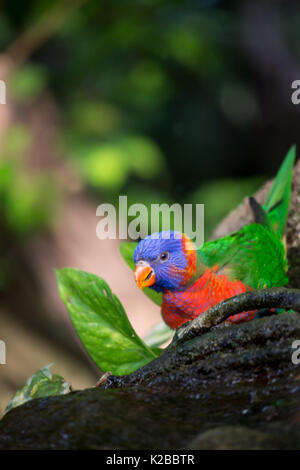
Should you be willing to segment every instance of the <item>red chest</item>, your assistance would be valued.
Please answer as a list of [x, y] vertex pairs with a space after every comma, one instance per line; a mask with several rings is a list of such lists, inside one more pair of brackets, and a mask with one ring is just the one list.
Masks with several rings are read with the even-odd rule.
[[193, 285], [189, 286], [186, 290], [173, 292], [168, 291], [163, 294], [162, 314], [165, 321], [171, 328], [177, 328], [184, 323], [197, 317], [208, 309], [221, 301], [249, 290], [241, 281], [231, 281], [225, 274], [217, 274], [209, 268]]

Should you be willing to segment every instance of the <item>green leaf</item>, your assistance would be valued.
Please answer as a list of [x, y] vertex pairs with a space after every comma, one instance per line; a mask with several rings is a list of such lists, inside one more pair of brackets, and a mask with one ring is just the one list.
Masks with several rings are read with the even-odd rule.
[[89, 354], [98, 366], [105, 372], [109, 371], [114, 374], [121, 375], [130, 373], [154, 359], [159, 355], [157, 350], [149, 348], [139, 337], [131, 325], [119, 300], [112, 292], [104, 280], [93, 274], [70, 268], [65, 268], [56, 271], [60, 295], [69, 312], [74, 326], [80, 338]]
[[[123, 258], [129, 267], [134, 271], [135, 267], [134, 260], [133, 262], [133, 257], [134, 251], [137, 245], [137, 243], [133, 242], [125, 242], [121, 244], [120, 249], [121, 254]], [[160, 307], [162, 304], [162, 293], [158, 292], [155, 291], [149, 288], [144, 288], [146, 289], [143, 289], [144, 294]]]
[[33, 400], [31, 399], [65, 394], [70, 391], [70, 385], [60, 376], [56, 374], [52, 374], [50, 369], [52, 365], [51, 363], [38, 371], [26, 381], [22, 388], [18, 390], [7, 406], [4, 413], [5, 414], [12, 409], [23, 404], [28, 401]]
[[166, 325], [166, 324], [162, 322], [154, 326], [147, 334], [144, 338], [145, 343], [149, 346], [153, 348], [156, 348], [160, 346], [172, 338], [174, 334], [174, 330], [173, 330]]

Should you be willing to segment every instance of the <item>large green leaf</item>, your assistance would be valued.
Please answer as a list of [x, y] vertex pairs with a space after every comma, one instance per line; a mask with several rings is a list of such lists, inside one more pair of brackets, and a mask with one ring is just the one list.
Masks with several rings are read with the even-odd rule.
[[49, 396], [67, 394], [70, 390], [70, 385], [60, 376], [56, 374], [52, 374], [50, 369], [53, 364], [50, 364], [41, 369], [28, 379], [21, 389], [19, 389], [6, 407], [4, 414], [16, 407], [21, 405], [26, 402], [36, 398], [48, 397]]
[[157, 350], [149, 348], [138, 336], [131, 325], [119, 300], [112, 292], [104, 280], [93, 274], [70, 268], [65, 268], [56, 271], [60, 295], [67, 307], [76, 330], [89, 354], [98, 366], [105, 372], [109, 371], [119, 375], [128, 374], [156, 358], [159, 354]]
[[[133, 257], [134, 251], [137, 245], [137, 243], [131, 242], [125, 242], [121, 244], [120, 249], [121, 254], [123, 258], [129, 267], [134, 271], [135, 267], [134, 260], [133, 262]], [[162, 294], [153, 290], [149, 288], [144, 288], [143, 291], [151, 300], [159, 306], [163, 305], [162, 304]]]

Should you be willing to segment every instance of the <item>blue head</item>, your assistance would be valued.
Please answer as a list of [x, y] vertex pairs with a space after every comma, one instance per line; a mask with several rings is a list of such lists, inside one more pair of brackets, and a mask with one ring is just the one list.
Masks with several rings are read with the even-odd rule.
[[196, 253], [192, 242], [184, 235], [171, 231], [152, 234], [140, 241], [135, 250], [133, 258], [136, 266], [135, 273], [135, 277], [137, 284], [140, 288], [149, 287], [157, 291], [172, 290], [177, 290], [183, 287], [190, 279], [195, 271], [196, 263]]

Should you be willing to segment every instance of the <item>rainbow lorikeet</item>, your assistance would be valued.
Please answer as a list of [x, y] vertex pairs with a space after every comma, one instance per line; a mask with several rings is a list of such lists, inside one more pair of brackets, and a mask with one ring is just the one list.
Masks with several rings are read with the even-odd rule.
[[[249, 200], [254, 216], [254, 223], [244, 226], [241, 230], [221, 238], [204, 243], [198, 250], [189, 238], [176, 232], [162, 232], [150, 235], [138, 243], [134, 252], [135, 274], [136, 282], [140, 288], [148, 287], [162, 294], [162, 314], [164, 321], [174, 330], [184, 323], [195, 318], [214, 305], [225, 299], [252, 289], [287, 285], [287, 261], [285, 249], [282, 239], [288, 214], [291, 191], [292, 171], [295, 158], [294, 146], [288, 154], [277, 175], [264, 205], [260, 206], [253, 197]], [[253, 310], [228, 317], [228, 321], [236, 323], [248, 321], [267, 312]]]

